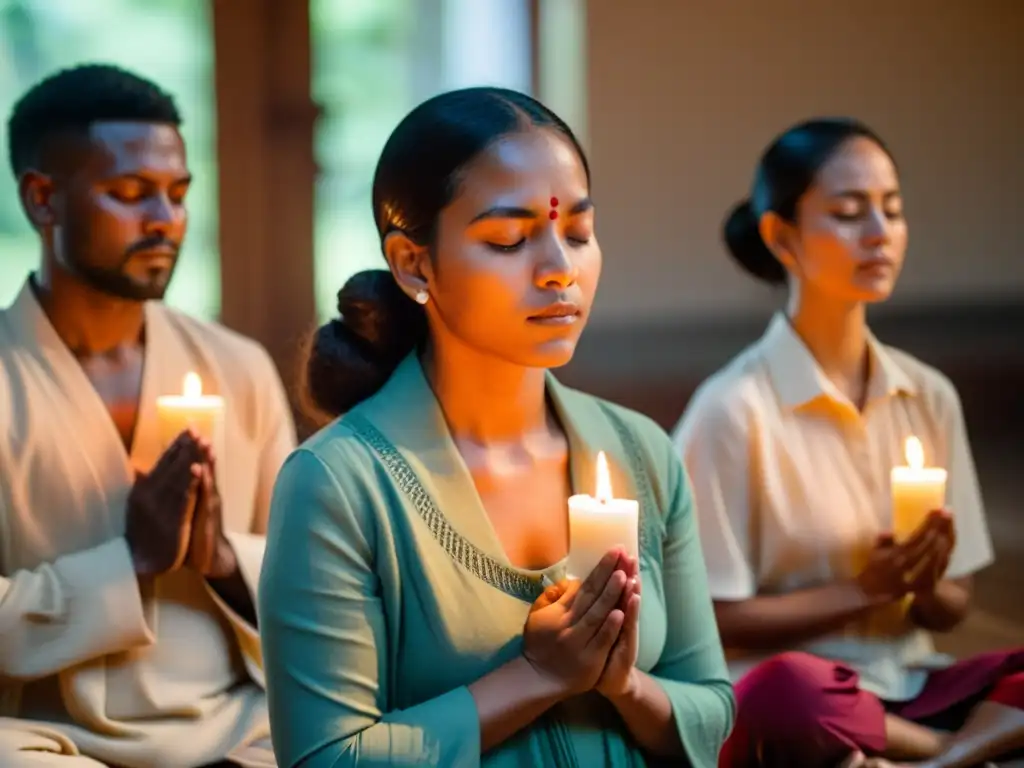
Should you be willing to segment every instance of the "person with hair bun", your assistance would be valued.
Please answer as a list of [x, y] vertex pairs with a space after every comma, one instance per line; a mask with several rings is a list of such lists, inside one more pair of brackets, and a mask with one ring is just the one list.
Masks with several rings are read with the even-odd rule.
[[[699, 387], [673, 435], [692, 479], [701, 539], [719, 628], [736, 685], [737, 721], [722, 753], [722, 766], [785, 766], [888, 765], [885, 760], [915, 760], [931, 768], [969, 766], [1024, 746], [1024, 649], [994, 652], [958, 662], [935, 653], [930, 633], [948, 631], [963, 621], [971, 604], [971, 576], [992, 562], [993, 551], [957, 391], [939, 371], [875, 339], [865, 320], [866, 306], [889, 299], [903, 264], [908, 234], [895, 160], [883, 141], [868, 127], [852, 119], [814, 119], [791, 127], [770, 145], [758, 164], [751, 195], [732, 210], [724, 224], [724, 243], [741, 267], [760, 280], [789, 289], [787, 307], [773, 318], [762, 338]], [[908, 531], [894, 530], [889, 469], [906, 463], [905, 445], [912, 436], [921, 442], [927, 463], [948, 469], [946, 504]]]
[[[591, 310], [601, 267], [587, 161], [570, 128], [542, 104], [513, 90], [478, 87], [444, 93], [421, 104], [402, 120], [386, 143], [376, 170], [371, 201], [388, 269], [358, 273], [338, 293], [339, 316], [318, 330], [310, 344], [305, 390], [311, 409], [329, 423], [287, 460], [276, 485], [258, 605], [275, 751], [282, 768], [397, 765], [468, 766], [643, 766], [654, 760], [712, 768], [731, 724], [734, 703], [708, 591], [686, 475], [667, 435], [649, 419], [561, 385], [548, 370], [568, 363]], [[567, 574], [569, 495], [594, 492], [596, 457], [606, 452], [616, 494], [640, 500], [639, 557], [613, 547], [590, 573]]]

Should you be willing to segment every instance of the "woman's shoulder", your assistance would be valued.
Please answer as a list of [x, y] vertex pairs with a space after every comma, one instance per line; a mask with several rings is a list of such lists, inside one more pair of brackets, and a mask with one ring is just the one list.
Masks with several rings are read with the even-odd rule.
[[944, 410], [961, 408], [959, 394], [954, 383], [944, 372], [910, 353], [898, 348], [882, 344], [878, 347], [884, 356], [883, 366], [892, 369], [894, 375], [905, 379], [912, 393], [923, 397], [928, 405]]
[[286, 483], [316, 487], [333, 486], [338, 493], [350, 498], [359, 495], [371, 487], [376, 476], [372, 452], [345, 417], [340, 417], [320, 429], [297, 446], [288, 457], [279, 473], [278, 486]]
[[701, 382], [695, 389], [671, 433], [674, 445], [681, 451], [693, 439], [705, 440], [710, 436], [716, 440], [746, 434], [751, 420], [757, 417], [766, 400], [766, 391], [771, 388], [763, 374], [760, 358], [748, 350]]

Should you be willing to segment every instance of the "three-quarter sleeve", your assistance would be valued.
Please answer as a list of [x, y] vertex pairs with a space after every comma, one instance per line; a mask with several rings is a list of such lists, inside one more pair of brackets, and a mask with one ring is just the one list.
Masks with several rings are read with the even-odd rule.
[[721, 748], [732, 727], [735, 713], [735, 701], [713, 609], [689, 483], [682, 465], [675, 456], [670, 456], [668, 468], [668, 503], [663, 551], [663, 577], [667, 626], [666, 642], [662, 655], [650, 674], [662, 685], [670, 699], [678, 733], [693, 768], [715, 768]]
[[389, 702], [388, 621], [380, 593], [377, 560], [386, 542], [381, 542], [375, 517], [382, 512], [367, 495], [354, 491], [314, 451], [301, 447], [285, 462], [274, 490], [266, 551], [259, 590], [259, 611], [273, 743], [281, 768], [339, 768], [343, 766], [478, 766], [480, 762], [480, 725], [475, 703], [467, 688], [461, 687], [407, 709], [394, 710]]
[[748, 444], [745, 431], [725, 403], [697, 396], [675, 431], [674, 440], [677, 452], [684, 464], [692, 487], [694, 508], [697, 516], [701, 546], [707, 566], [708, 583], [712, 597], [717, 600], [739, 601], [753, 598], [759, 589], [753, 554], [755, 549], [751, 505], [751, 470]]

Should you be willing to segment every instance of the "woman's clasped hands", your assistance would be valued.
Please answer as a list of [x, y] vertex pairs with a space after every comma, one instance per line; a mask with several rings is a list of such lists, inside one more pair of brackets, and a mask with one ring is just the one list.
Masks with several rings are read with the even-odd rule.
[[633, 686], [635, 664], [638, 651], [638, 633], [640, 606], [640, 578], [637, 558], [628, 557], [620, 547], [609, 551], [582, 582], [574, 579], [564, 580], [548, 588], [532, 606], [524, 628], [523, 655], [537, 673], [554, 682], [565, 697], [594, 690], [609, 698], [627, 695]]
[[890, 533], [880, 536], [864, 567], [855, 579], [863, 592], [870, 597], [882, 600], [897, 600], [907, 594], [919, 594], [931, 592], [944, 576], [956, 541], [953, 517], [948, 511], [936, 510], [928, 516], [906, 541], [898, 543]]

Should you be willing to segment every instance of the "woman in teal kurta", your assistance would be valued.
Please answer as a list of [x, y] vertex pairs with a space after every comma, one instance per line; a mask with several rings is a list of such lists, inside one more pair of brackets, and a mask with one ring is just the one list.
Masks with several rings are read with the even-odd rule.
[[[320, 410], [341, 415], [294, 452], [281, 471], [275, 491], [259, 597], [261, 631], [275, 751], [281, 768], [359, 765], [626, 767], [665, 763], [712, 768], [732, 722], [734, 702], [710, 601], [687, 478], [667, 436], [649, 419], [561, 385], [546, 369], [568, 362], [588, 314], [600, 271], [586, 161], [570, 129], [538, 102], [510, 90], [478, 88], [443, 94], [416, 108], [395, 130], [384, 149], [374, 181], [374, 209], [390, 269], [357, 274], [338, 295], [341, 317], [317, 332], [308, 366], [307, 392]], [[607, 453], [616, 495], [640, 500], [640, 558], [613, 551], [581, 583], [566, 574], [569, 493], [593, 493], [597, 452]]]

